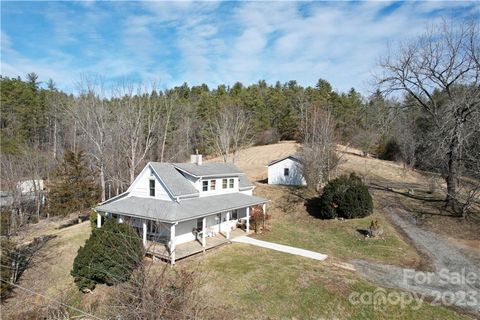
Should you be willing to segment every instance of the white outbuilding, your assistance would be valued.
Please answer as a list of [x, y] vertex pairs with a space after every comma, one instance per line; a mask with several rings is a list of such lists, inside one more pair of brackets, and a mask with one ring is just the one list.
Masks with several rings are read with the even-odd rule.
[[301, 162], [299, 157], [295, 155], [289, 155], [289, 156], [273, 161], [268, 164], [268, 184], [294, 185], [301, 186], [306, 185], [306, 181], [302, 173], [302, 167]]

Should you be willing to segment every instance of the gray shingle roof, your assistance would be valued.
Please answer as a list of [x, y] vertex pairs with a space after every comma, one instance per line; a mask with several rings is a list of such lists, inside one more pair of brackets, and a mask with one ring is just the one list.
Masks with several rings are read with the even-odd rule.
[[199, 193], [191, 183], [170, 163], [150, 162], [150, 164], [154, 170], [158, 175], [167, 188], [172, 194], [175, 197], [179, 197], [189, 195], [197, 194]]
[[292, 154], [294, 155], [289, 155], [285, 157], [275, 160], [271, 161], [268, 165], [269, 166], [284, 160], [290, 158], [296, 161], [300, 162], [301, 160], [300, 156], [297, 154]]
[[196, 177], [202, 177], [217, 176], [228, 175], [237, 176], [244, 173], [233, 164], [231, 163], [204, 163], [200, 165], [193, 163], [174, 163], [173, 165], [177, 168], [186, 172]]
[[245, 174], [241, 174], [240, 176], [239, 174], [239, 188], [240, 190], [247, 189], [254, 187], [254, 184], [250, 182], [250, 181]]
[[153, 198], [135, 197], [134, 196], [124, 197], [99, 206], [94, 209], [98, 211], [143, 217], [166, 222], [174, 222], [186, 220], [235, 209], [266, 203], [268, 200], [259, 197], [251, 196], [240, 193], [231, 193], [222, 195], [188, 199], [180, 201], [179, 203], [172, 201], [166, 201]]

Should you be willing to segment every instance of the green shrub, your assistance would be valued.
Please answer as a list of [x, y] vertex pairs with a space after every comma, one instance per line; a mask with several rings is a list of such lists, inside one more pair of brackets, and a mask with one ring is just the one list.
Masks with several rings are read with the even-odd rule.
[[388, 140], [378, 148], [378, 155], [380, 159], [384, 160], [393, 161], [397, 161], [402, 159], [402, 154], [401, 149], [396, 140], [392, 138]]
[[331, 219], [332, 218], [341, 217], [347, 219], [358, 218], [367, 216], [373, 212], [373, 201], [368, 189], [363, 183], [359, 177], [352, 173], [350, 176], [343, 175], [329, 182], [325, 187], [319, 201], [320, 207], [316, 215], [321, 218]]
[[84, 246], [79, 248], [78, 252], [73, 264], [73, 268], [71, 272], [79, 289], [83, 291], [87, 289], [91, 290], [95, 288], [96, 283], [104, 283], [111, 285], [119, 282], [123, 282], [129, 279], [133, 270], [136, 268], [143, 258], [143, 249], [141, 240], [133, 228], [126, 224], [119, 224], [113, 219], [108, 219], [100, 229], [93, 229], [91, 236], [86, 242]]

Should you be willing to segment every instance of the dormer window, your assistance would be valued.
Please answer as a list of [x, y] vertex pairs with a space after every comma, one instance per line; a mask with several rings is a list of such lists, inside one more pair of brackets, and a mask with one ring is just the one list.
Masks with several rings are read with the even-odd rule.
[[150, 179], [149, 182], [150, 195], [151, 197], [155, 197], [155, 179]]
[[222, 189], [227, 189], [228, 185], [228, 179], [222, 179]]
[[234, 187], [234, 179], [229, 179], [229, 188], [233, 189]]
[[208, 180], [204, 180], [202, 183], [202, 190], [204, 191], [208, 191]]
[[210, 190], [215, 190], [216, 188], [216, 180], [210, 180]]

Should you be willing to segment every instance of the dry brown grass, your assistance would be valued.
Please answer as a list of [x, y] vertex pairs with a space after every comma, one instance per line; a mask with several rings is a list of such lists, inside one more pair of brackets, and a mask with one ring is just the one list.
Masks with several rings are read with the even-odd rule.
[[[56, 237], [48, 241], [45, 245], [34, 258], [30, 267], [23, 274], [17, 284], [21, 286], [55, 299], [66, 294], [73, 298], [78, 291], [73, 283], [73, 279], [70, 275], [74, 259], [77, 253], [78, 248], [85, 243], [90, 234], [90, 222], [85, 222], [61, 229], [54, 229], [61, 224], [60, 220], [52, 222], [43, 221], [33, 226], [31, 234], [25, 231], [21, 236], [20, 240], [24, 242], [31, 238], [43, 235], [55, 235]], [[48, 302], [40, 297], [32, 295], [20, 289], [15, 289], [12, 295], [2, 306], [2, 318], [15, 318], [20, 314], [44, 305]]]

